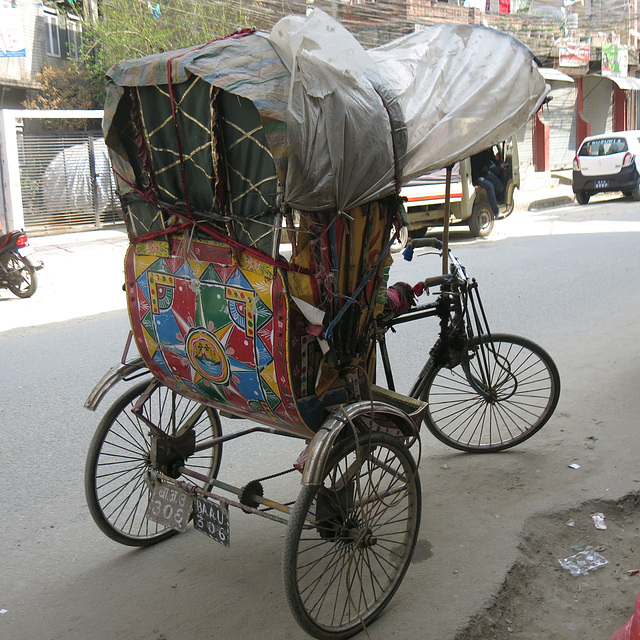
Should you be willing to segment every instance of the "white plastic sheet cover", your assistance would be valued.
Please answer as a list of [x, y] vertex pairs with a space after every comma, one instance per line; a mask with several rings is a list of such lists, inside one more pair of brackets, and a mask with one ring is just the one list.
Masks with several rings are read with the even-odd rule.
[[396, 191], [396, 164], [401, 173], [402, 184], [427, 172], [454, 163], [516, 133], [539, 108], [548, 90], [529, 49], [515, 38], [495, 30], [477, 26], [448, 24], [427, 28], [366, 52], [351, 34], [321, 10], [314, 10], [308, 18], [286, 17], [275, 25], [269, 38], [291, 73], [288, 132], [291, 150], [284, 198], [292, 207], [304, 210], [338, 209], [345, 210]]
[[[51, 161], [45, 170], [43, 177], [44, 206], [48, 214], [77, 214], [90, 215], [94, 214], [94, 188], [88, 144], [77, 144], [60, 151]], [[102, 139], [96, 138], [93, 142], [95, 171], [97, 179], [95, 183], [98, 213], [102, 213], [117, 206], [116, 189], [106, 144]]]
[[274, 26], [270, 39], [291, 73], [287, 130], [290, 146], [285, 194], [287, 202], [296, 208], [307, 210], [320, 210], [335, 207], [345, 209], [359, 203], [374, 199], [378, 192], [393, 184], [394, 160], [392, 130], [389, 116], [377, 91], [381, 83], [375, 62], [349, 32], [322, 11], [314, 10], [308, 18], [292, 16], [283, 19]]
[[428, 28], [369, 51], [369, 55], [377, 62], [380, 73], [399, 96], [409, 136], [404, 172], [406, 179], [459, 161], [509, 137], [518, 131], [539, 108], [549, 89], [539, 71], [531, 51], [518, 40], [500, 31], [479, 26], [446, 24]]

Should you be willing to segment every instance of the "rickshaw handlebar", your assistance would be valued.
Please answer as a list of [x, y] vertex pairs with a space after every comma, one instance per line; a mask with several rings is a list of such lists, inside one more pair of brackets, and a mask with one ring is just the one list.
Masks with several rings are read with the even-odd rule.
[[455, 281], [455, 277], [451, 274], [442, 275], [426, 278], [423, 283], [425, 289], [431, 289], [440, 286], [444, 284], [449, 284]]
[[[427, 278], [423, 282], [425, 289], [434, 288], [446, 284], [451, 284], [455, 282], [462, 284], [467, 280], [466, 274], [464, 268], [450, 250], [448, 252], [451, 269], [451, 273]], [[430, 237], [428, 238], [416, 238], [411, 240], [410, 244], [412, 248], [429, 247], [439, 250], [443, 250], [443, 243], [437, 238]]]

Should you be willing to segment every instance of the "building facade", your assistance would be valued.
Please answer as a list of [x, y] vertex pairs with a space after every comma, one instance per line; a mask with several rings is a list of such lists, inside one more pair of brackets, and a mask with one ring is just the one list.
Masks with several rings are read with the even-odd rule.
[[79, 18], [70, 14], [60, 13], [53, 2], [50, 6], [34, 0], [2, 0], [0, 7], [0, 108], [22, 108], [24, 101], [40, 88], [36, 78], [45, 66], [55, 66], [64, 64], [65, 60], [78, 58], [80, 47], [82, 30]]
[[[640, 33], [636, 18], [639, 0], [447, 0], [300, 0], [288, 3], [288, 10], [302, 13], [312, 7], [319, 7], [341, 22], [366, 47], [376, 46], [418, 29], [441, 23], [458, 23], [482, 25], [509, 33], [529, 46], [542, 66], [542, 72], [550, 86], [550, 99], [519, 133], [522, 173], [570, 168], [577, 147], [586, 135], [640, 127], [638, 44]], [[44, 3], [33, 0], [0, 0], [0, 109], [22, 109], [25, 100], [39, 90], [38, 75], [46, 66], [57, 66], [79, 57], [82, 34], [81, 20], [72, 14], [61, 12], [55, 2]], [[46, 170], [57, 154], [66, 152], [67, 147], [85, 145], [84, 138], [67, 142], [62, 134], [58, 140], [28, 140], [29, 126], [38, 120], [32, 116], [15, 119], [17, 131], [7, 129], [7, 136], [15, 137], [22, 183], [17, 187], [8, 183], [9, 159], [0, 164], [4, 201], [0, 203], [0, 222], [11, 223], [6, 204], [21, 190], [25, 225], [47, 231], [52, 224], [48, 220], [95, 220], [101, 225], [105, 214], [98, 199], [70, 215], [69, 211], [47, 211]], [[88, 165], [96, 166], [95, 146], [88, 140]], [[273, 12], [279, 19], [283, 6], [273, 1]], [[92, 15], [97, 16], [97, 5], [91, 2]], [[4, 147], [8, 146], [6, 137], [0, 143]], [[6, 122], [13, 121], [8, 113]]]

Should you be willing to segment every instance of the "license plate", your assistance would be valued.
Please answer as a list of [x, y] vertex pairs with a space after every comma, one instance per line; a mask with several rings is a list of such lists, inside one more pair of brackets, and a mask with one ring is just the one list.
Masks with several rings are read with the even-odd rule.
[[194, 528], [198, 530], [220, 543], [226, 546], [230, 546], [230, 529], [228, 511], [226, 507], [217, 504], [213, 502], [196, 497], [193, 506], [193, 514]]
[[146, 514], [147, 518], [163, 526], [183, 532], [187, 530], [188, 521], [192, 511], [193, 503], [193, 497], [181, 488], [161, 483], [157, 483], [152, 490], [150, 500]]
[[34, 254], [34, 248], [29, 245], [27, 245], [23, 247], [19, 247], [18, 252], [21, 257], [26, 257], [30, 255]]
[[595, 182], [595, 187], [598, 188], [607, 188], [609, 185], [609, 181], [607, 180], [599, 180]]

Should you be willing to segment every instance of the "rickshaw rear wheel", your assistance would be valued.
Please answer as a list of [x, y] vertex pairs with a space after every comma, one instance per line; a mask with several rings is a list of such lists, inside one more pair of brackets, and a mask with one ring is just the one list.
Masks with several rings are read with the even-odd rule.
[[[178, 532], [147, 519], [145, 515], [149, 500], [151, 463], [149, 426], [131, 411], [149, 384], [148, 380], [137, 384], [117, 399], [100, 421], [89, 448], [85, 470], [85, 493], [90, 512], [97, 525], [109, 538], [127, 546], [148, 546], [162, 541]], [[144, 415], [169, 435], [175, 433], [188, 420], [194, 420], [196, 444], [222, 434], [220, 419], [216, 410], [179, 395], [161, 384], [154, 389], [149, 399], [144, 405]], [[218, 446], [198, 452], [188, 458], [189, 468], [212, 477], [217, 476], [221, 460], [222, 446]], [[194, 484], [192, 479], [184, 477], [184, 481]]]
[[283, 570], [285, 589], [290, 608], [297, 621], [306, 632], [321, 640], [339, 640], [356, 634], [374, 620], [389, 602], [400, 585], [412, 557], [419, 530], [421, 509], [421, 489], [415, 461], [404, 443], [399, 439], [383, 433], [369, 433], [356, 438], [350, 437], [336, 446], [329, 458], [320, 484], [303, 487], [292, 511], [285, 542]]

